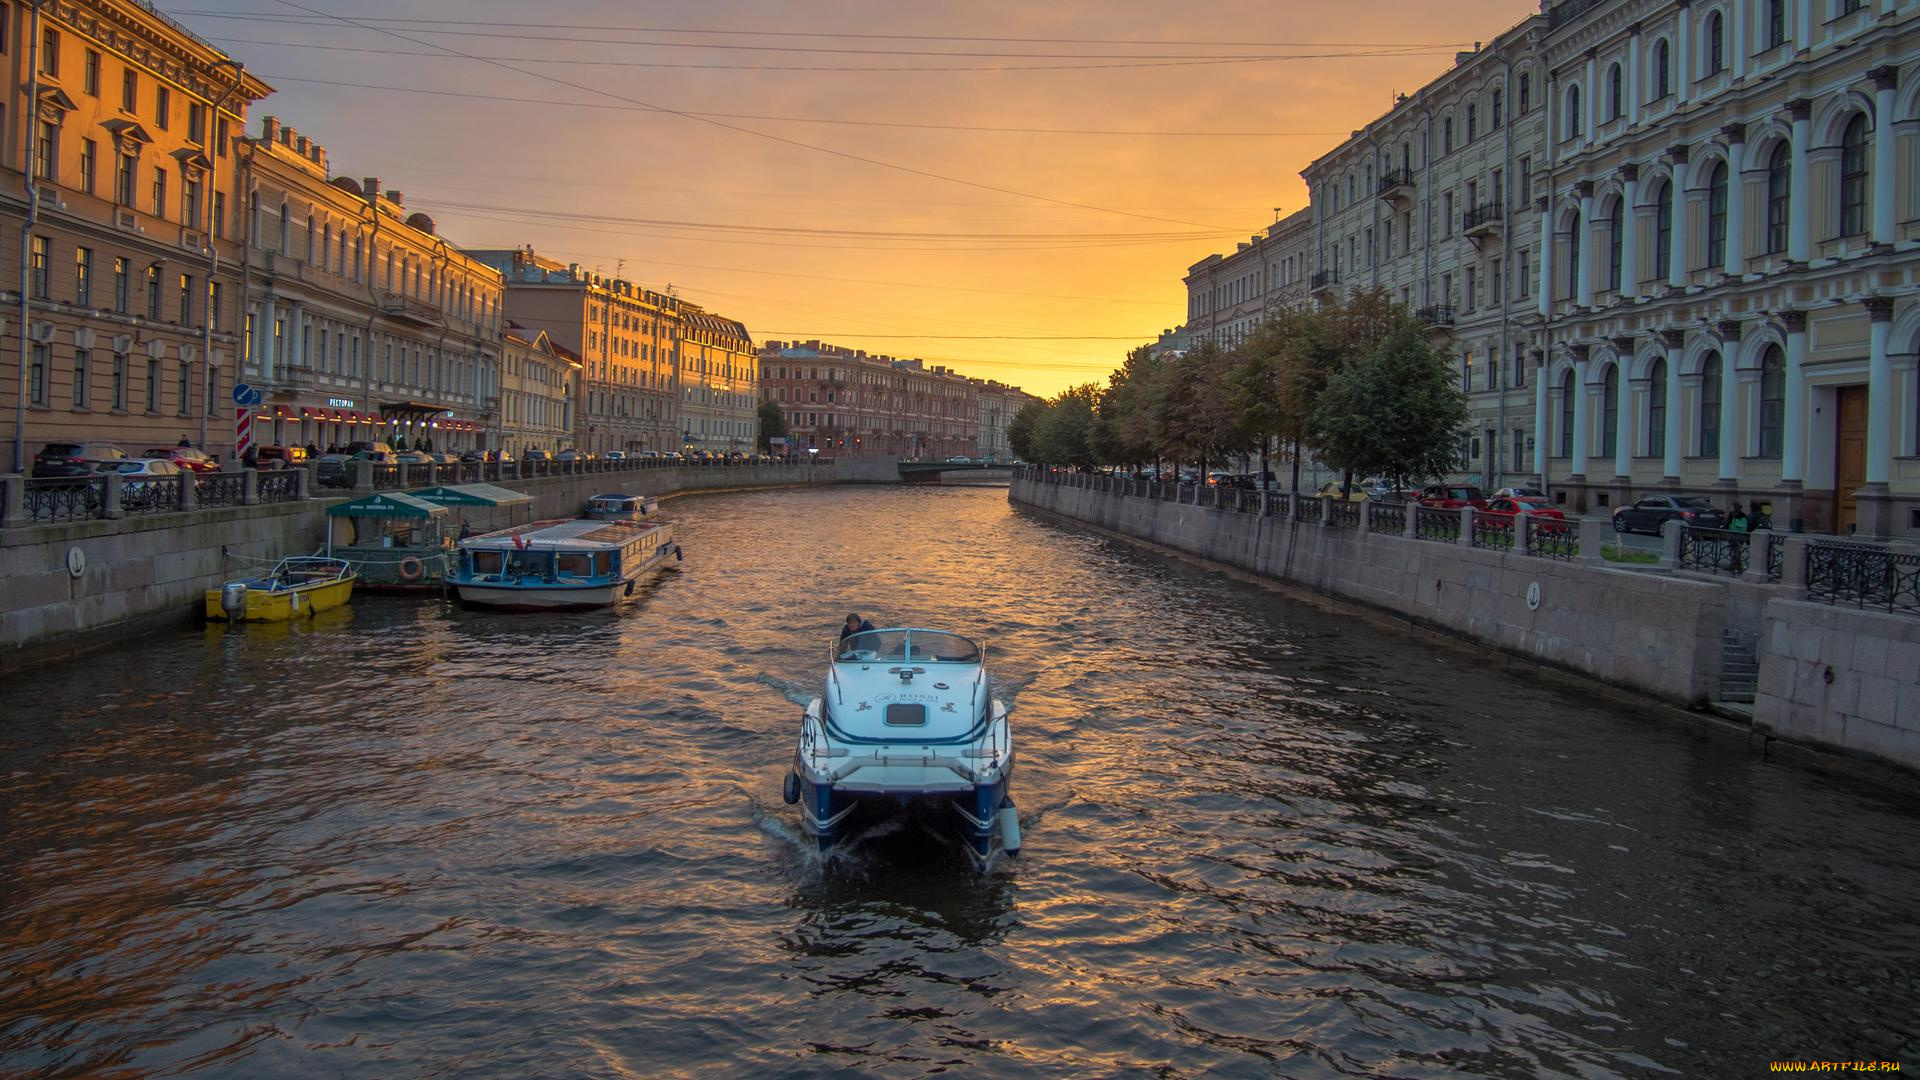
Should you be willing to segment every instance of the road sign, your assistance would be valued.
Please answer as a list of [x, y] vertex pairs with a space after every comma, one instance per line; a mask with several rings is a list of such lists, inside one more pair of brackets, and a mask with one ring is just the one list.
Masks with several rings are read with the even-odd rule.
[[237, 405], [243, 405], [248, 404], [248, 398], [254, 394], [254, 390], [250, 385], [243, 382], [236, 382], [233, 386], [231, 392], [232, 401]]
[[235, 453], [237, 457], [245, 454], [252, 442], [252, 432], [253, 410], [251, 405], [237, 408], [235, 414]]

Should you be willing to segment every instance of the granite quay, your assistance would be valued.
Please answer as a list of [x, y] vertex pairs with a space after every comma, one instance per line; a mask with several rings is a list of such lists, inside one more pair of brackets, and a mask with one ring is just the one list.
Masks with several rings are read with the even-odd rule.
[[[250, 470], [177, 478], [162, 498], [129, 500], [130, 484], [117, 474], [66, 480], [34, 480], [15, 475], [0, 477], [0, 608], [0, 671], [15, 670], [45, 658], [102, 644], [154, 625], [177, 623], [192, 617], [203, 591], [234, 575], [238, 560], [265, 560], [318, 548], [325, 534], [325, 508], [352, 490], [321, 488], [307, 467], [276, 473]], [[443, 483], [505, 480], [534, 497], [534, 515], [573, 516], [591, 495], [608, 492], [653, 495], [788, 485], [898, 482], [898, 464], [889, 458], [772, 464], [661, 465], [645, 462], [538, 463], [517, 476], [511, 462], [504, 477], [494, 465], [417, 466], [407, 475], [361, 463], [356, 490], [394, 490]]]
[[1765, 531], [1735, 535], [1668, 523], [1657, 565], [1613, 564], [1603, 550], [1609, 528], [1603, 519], [1553, 520], [1458, 510], [1147, 481], [1029, 466], [1015, 472], [1009, 499], [1021, 505], [1386, 612], [1494, 649], [1679, 705], [1750, 722], [1755, 732], [1920, 770], [1920, 555], [1902, 547], [1857, 544]]

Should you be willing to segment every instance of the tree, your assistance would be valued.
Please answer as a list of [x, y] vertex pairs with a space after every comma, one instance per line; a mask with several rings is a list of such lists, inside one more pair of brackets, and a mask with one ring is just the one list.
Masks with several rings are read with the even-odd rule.
[[1336, 469], [1388, 477], [1401, 484], [1441, 476], [1459, 466], [1459, 437], [1468, 420], [1467, 402], [1446, 355], [1431, 344], [1420, 326], [1406, 319], [1355, 362], [1344, 367], [1329, 379], [1318, 401], [1314, 421], [1314, 442], [1323, 460]]
[[1093, 442], [1099, 392], [1096, 384], [1085, 384], [1064, 391], [1048, 402], [1044, 413], [1039, 416], [1034, 426], [1031, 439], [1033, 449], [1040, 461], [1051, 464], [1065, 464], [1088, 470], [1098, 463]]
[[772, 438], [788, 438], [789, 432], [783, 412], [776, 402], [770, 400], [761, 403], [757, 410], [759, 433], [759, 445], [764, 449], [770, 448]]
[[1034, 433], [1039, 420], [1049, 410], [1046, 402], [1036, 399], [1026, 402], [1008, 422], [1008, 443], [1015, 456], [1023, 461], [1038, 462], [1042, 460], [1035, 452]]

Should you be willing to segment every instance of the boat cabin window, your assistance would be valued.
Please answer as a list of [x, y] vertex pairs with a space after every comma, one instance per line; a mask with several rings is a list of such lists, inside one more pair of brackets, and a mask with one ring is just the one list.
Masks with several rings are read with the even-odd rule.
[[594, 565], [593, 576], [600, 577], [608, 577], [612, 576], [613, 552], [602, 552], [594, 553], [593, 558]]
[[478, 550], [470, 552], [472, 573], [484, 575], [496, 575], [500, 573], [504, 564], [503, 552]]
[[589, 553], [566, 553], [557, 556], [558, 564], [558, 572], [560, 576], [583, 578], [590, 575], [591, 559]]
[[551, 564], [551, 553], [516, 550], [509, 557], [509, 569], [515, 576], [541, 576], [546, 574]]
[[899, 661], [981, 663], [979, 647], [964, 637], [939, 631], [917, 630], [875, 630], [852, 635], [841, 641], [838, 654], [839, 660], [863, 662], [890, 662]]
[[922, 704], [893, 703], [886, 706], [883, 720], [887, 725], [898, 726], [923, 726], [927, 723], [926, 706]]

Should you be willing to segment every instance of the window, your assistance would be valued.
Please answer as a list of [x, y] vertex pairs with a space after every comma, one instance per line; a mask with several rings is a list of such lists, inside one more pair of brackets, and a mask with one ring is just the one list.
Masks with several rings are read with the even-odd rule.
[[1706, 25], [1706, 57], [1707, 75], [1713, 75], [1722, 72], [1725, 68], [1724, 16], [1721, 12], [1715, 11], [1709, 15]]
[[211, 226], [213, 235], [218, 238], [225, 238], [226, 206], [226, 197], [225, 192], [215, 191], [213, 196], [212, 205]]
[[1724, 160], [1716, 163], [1710, 176], [1709, 189], [1707, 231], [1707, 255], [1709, 267], [1723, 267], [1726, 260], [1728, 185], [1728, 171]]
[[1497, 258], [1492, 260], [1488, 280], [1490, 295], [1490, 303], [1497, 305], [1504, 300], [1504, 290], [1503, 261]]
[[1791, 191], [1790, 151], [1783, 141], [1776, 145], [1769, 159], [1766, 177], [1766, 189], [1767, 253], [1772, 254], [1782, 253], [1787, 250]]
[[1759, 457], [1779, 459], [1782, 455], [1783, 427], [1785, 408], [1785, 380], [1784, 357], [1779, 346], [1770, 344], [1764, 353], [1761, 368], [1759, 434]]
[[1861, 0], [1840, 0], [1838, 7], [1838, 15], [1845, 15], [1852, 14], [1861, 10], [1862, 5]]
[[[1526, 388], [1526, 359], [1524, 346], [1515, 345], [1512, 361], [1512, 386], [1516, 388]], [[1520, 455], [1516, 454], [1515, 462], [1520, 461]]]
[[183, 361], [179, 366], [177, 373], [177, 408], [179, 415], [186, 416], [189, 411], [189, 403], [191, 398], [190, 381], [191, 376], [189, 365]]
[[115, 353], [112, 375], [112, 409], [116, 412], [126, 412], [127, 396], [128, 364], [127, 355], [123, 353]]
[[37, 123], [34, 172], [37, 179], [53, 181], [57, 171], [59, 127], [51, 121], [42, 120]]
[[1570, 139], [1578, 136], [1583, 129], [1580, 111], [1580, 88], [1576, 85], [1569, 88], [1566, 95], [1566, 121], [1565, 128], [1566, 132], [1563, 138]]
[[60, 35], [57, 30], [50, 28], [43, 28], [41, 46], [41, 70], [44, 75], [55, 78], [59, 76]]
[[1568, 273], [1566, 299], [1577, 299], [1582, 252], [1581, 247], [1581, 239], [1584, 228], [1584, 223], [1577, 214], [1573, 218], [1569, 235], [1568, 252]]
[[48, 344], [34, 343], [31, 347], [31, 361], [29, 369], [29, 399], [31, 404], [43, 407], [47, 406], [47, 372], [50, 361], [50, 352]]
[[1453, 193], [1449, 191], [1442, 194], [1442, 206], [1443, 236], [1448, 237], [1453, 236], [1454, 203]]
[[1491, 93], [1490, 114], [1490, 124], [1492, 130], [1498, 130], [1503, 124], [1503, 91], [1496, 90]]
[[122, 257], [116, 257], [114, 261], [114, 311], [124, 315], [129, 313], [129, 284], [130, 270], [129, 261]]
[[138, 85], [138, 73], [129, 66], [123, 72], [121, 103], [121, 109], [126, 112], [132, 113], [137, 111]]
[[1601, 405], [1601, 440], [1600, 455], [1605, 456], [1615, 455], [1618, 445], [1619, 420], [1618, 397], [1620, 378], [1620, 366], [1616, 363], [1608, 365], [1604, 379], [1603, 398]]
[[1720, 416], [1721, 408], [1721, 358], [1718, 352], [1707, 354], [1702, 367], [1702, 383], [1699, 404], [1698, 426], [1700, 434], [1700, 457], [1711, 457], [1719, 455], [1721, 442]]
[[1517, 87], [1518, 91], [1518, 113], [1525, 114], [1530, 108], [1530, 75], [1524, 72], [1519, 75]]
[[1523, 156], [1518, 159], [1518, 182], [1515, 194], [1515, 201], [1518, 207], [1523, 207], [1531, 201], [1531, 160], [1529, 156]]
[[168, 173], [164, 167], [156, 167], [154, 175], [153, 194], [154, 211], [157, 216], [164, 218], [167, 207]]
[[72, 408], [77, 409], [85, 409], [89, 407], [91, 375], [91, 350], [77, 347], [74, 352], [74, 367], [72, 393]]
[[76, 277], [75, 302], [79, 307], [91, 307], [92, 271], [92, 250], [82, 247], [76, 249], [76, 261], [75, 265]]
[[83, 75], [84, 89], [86, 93], [97, 97], [100, 92], [101, 54], [94, 49], [86, 49], [84, 56], [84, 68]]
[[193, 278], [183, 273], [179, 278], [179, 311], [178, 322], [183, 325], [191, 324], [194, 299]]
[[171, 91], [169, 87], [163, 85], [156, 87], [156, 111], [155, 118], [156, 126], [162, 130], [168, 130], [170, 126], [171, 98]]
[[1623, 114], [1623, 78], [1621, 66], [1617, 63], [1610, 66], [1608, 76], [1608, 84], [1609, 120], [1618, 120]]
[[1656, 190], [1655, 202], [1656, 210], [1656, 224], [1654, 240], [1654, 271], [1656, 280], [1667, 280], [1671, 269], [1671, 247], [1673, 227], [1673, 203], [1670, 194], [1670, 181], [1663, 181]]
[[204, 104], [193, 102], [188, 105], [188, 139], [193, 143], [204, 146], [206, 142], [206, 130], [207, 108]]
[[146, 366], [145, 395], [145, 404], [147, 413], [158, 413], [161, 405], [161, 390], [160, 375], [161, 363], [158, 359], [149, 357]]
[[50, 287], [50, 240], [44, 236], [35, 236], [31, 238], [30, 265], [31, 290], [35, 299], [48, 299]]
[[1840, 236], [1845, 237], [1863, 235], [1867, 231], [1868, 131], [1864, 114], [1856, 114], [1845, 127], [1841, 141], [1840, 194]]
[[1477, 138], [1477, 106], [1470, 102], [1466, 108], [1466, 139], [1469, 144]]
[[92, 139], [82, 139], [80, 162], [80, 188], [88, 194], [95, 194], [98, 159], [98, 143]]
[[119, 204], [131, 208], [134, 204], [135, 179], [137, 167], [137, 156], [130, 154], [120, 154], [116, 174], [115, 198]]
[[1452, 153], [1453, 147], [1453, 118], [1449, 116], [1443, 119], [1442, 128], [1442, 154]]
[[1629, 226], [1629, 219], [1626, 213], [1624, 199], [1615, 199], [1612, 204], [1612, 210], [1608, 224], [1609, 241], [1608, 264], [1608, 288], [1618, 293], [1623, 289], [1623, 245], [1625, 229]]
[[1648, 455], [1654, 457], [1663, 457], [1665, 453], [1665, 432], [1667, 408], [1666, 365], [1664, 359], [1655, 359], [1651, 367], [1648, 389]]
[[201, 181], [196, 178], [188, 178], [183, 175], [182, 210], [182, 221], [189, 226], [197, 226], [201, 220]]
[[1568, 458], [1572, 456], [1577, 390], [1574, 372], [1570, 368], [1563, 376], [1561, 383], [1561, 404], [1558, 428], [1558, 448], [1557, 457]]
[[206, 323], [209, 329], [218, 331], [219, 327], [223, 296], [221, 282], [214, 281], [209, 283], [208, 290], [206, 317]]
[[215, 143], [215, 152], [217, 157], [224, 157], [228, 155], [229, 132], [229, 121], [224, 118], [216, 118], [215, 123], [216, 136]]
[[1786, 0], [1767, 0], [1767, 48], [1776, 48], [1784, 44], [1786, 39]]
[[147, 319], [159, 320], [161, 311], [161, 287], [160, 268], [156, 263], [148, 267], [146, 273], [146, 303]]

